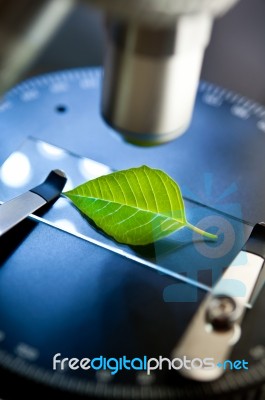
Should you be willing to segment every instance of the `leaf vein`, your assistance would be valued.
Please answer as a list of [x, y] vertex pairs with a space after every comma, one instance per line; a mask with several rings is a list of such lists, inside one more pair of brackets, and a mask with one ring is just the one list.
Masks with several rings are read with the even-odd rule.
[[151, 190], [151, 192], [153, 196], [155, 203], [156, 207], [156, 211], [158, 211], [158, 207], [156, 197], [153, 190], [153, 187], [149, 178], [144, 168], [143, 172], [147, 179], [149, 183]]

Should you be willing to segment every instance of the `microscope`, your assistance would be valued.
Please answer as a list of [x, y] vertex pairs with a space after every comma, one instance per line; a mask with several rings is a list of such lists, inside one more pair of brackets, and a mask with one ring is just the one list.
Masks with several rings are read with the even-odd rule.
[[[205, 49], [210, 39], [213, 20], [224, 13], [239, 0], [85, 0], [81, 0], [102, 9], [105, 14], [106, 44], [101, 106], [102, 116], [109, 125], [121, 134], [126, 141], [145, 146], [156, 145], [170, 141], [183, 134], [190, 124]], [[23, 0], [18, 3], [0, 1], [1, 28], [0, 83], [0, 92], [4, 92], [16, 82], [70, 11], [74, 5], [74, 0], [61, 0], [39, 1]]]
[[[188, 216], [204, 230], [214, 227], [220, 237], [219, 243], [208, 243], [183, 231], [171, 240], [139, 248], [119, 244], [106, 237], [83, 219], [64, 198], [42, 214], [34, 216], [2, 239], [0, 255], [0, 397], [6, 399], [17, 398], [13, 394], [16, 390], [38, 398], [40, 391], [46, 398], [67, 399], [96, 398], [115, 399], [223, 399], [263, 399], [265, 370], [264, 328], [260, 322], [264, 314], [265, 240], [264, 215], [265, 191], [264, 187], [265, 109], [259, 104], [227, 89], [199, 80], [204, 53], [210, 38], [214, 19], [226, 13], [239, 0], [78, 0], [81, 11], [92, 6], [102, 11], [106, 45], [103, 69], [87, 67], [54, 72], [34, 77], [9, 90], [24, 77], [37, 57], [75, 6], [77, 0], [0, 0], [0, 107], [0, 205], [36, 186], [46, 172], [58, 168], [64, 171], [72, 187], [102, 175], [144, 164], [167, 172], [181, 186]], [[148, 376], [138, 369], [115, 377], [103, 370], [93, 374], [75, 371], [53, 372], [51, 361], [59, 351], [62, 355], [83, 357], [127, 355], [161, 355], [203, 360], [208, 354], [221, 362], [211, 372], [195, 368], [178, 372], [170, 370]], [[218, 281], [222, 276], [233, 283], [228, 288], [241, 290], [243, 281], [244, 306], [228, 299]], [[81, 40], [87, 41], [81, 29]], [[180, 140], [174, 140], [188, 130]], [[238, 268], [246, 264], [250, 269]]]

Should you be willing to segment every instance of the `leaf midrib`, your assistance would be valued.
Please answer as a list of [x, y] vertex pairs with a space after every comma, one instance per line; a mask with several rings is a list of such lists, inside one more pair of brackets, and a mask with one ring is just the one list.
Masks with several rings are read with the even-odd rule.
[[106, 200], [99, 197], [86, 196], [74, 194], [75, 195], [69, 195], [68, 193], [68, 196], [73, 198], [74, 197], [86, 199], [97, 200], [99, 200], [106, 203], [110, 203], [126, 207], [136, 210], [141, 211], [145, 213], [149, 213], [157, 215], [161, 217], [169, 219], [183, 225], [183, 227], [186, 223], [186, 220], [184, 215], [183, 221], [181, 220], [179, 220], [171, 216], [168, 216], [159, 212], [150, 210], [151, 209], [144, 209], [137, 206], [134, 206], [121, 203], [116, 201], [110, 200]]

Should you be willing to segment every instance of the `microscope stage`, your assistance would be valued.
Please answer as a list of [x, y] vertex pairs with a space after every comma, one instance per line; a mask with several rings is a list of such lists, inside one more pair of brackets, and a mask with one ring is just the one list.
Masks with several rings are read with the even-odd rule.
[[[55, 168], [64, 169], [69, 177], [69, 187], [110, 171], [145, 165], [164, 170], [178, 182], [182, 190], [190, 222], [205, 228], [213, 225], [218, 228], [221, 239], [216, 245], [210, 244], [184, 231], [152, 246], [134, 248], [118, 244], [89, 225], [66, 200], [62, 199], [43, 215], [39, 223], [28, 220], [1, 239], [0, 270], [0, 351], [1, 380], [0, 397], [13, 398], [13, 390], [19, 388], [21, 392], [37, 397], [40, 390], [49, 398], [78, 399], [82, 394], [88, 398], [158, 398], [163, 399], [208, 398], [222, 394], [227, 398], [232, 391], [245, 393], [253, 386], [265, 381], [264, 327], [259, 323], [265, 311], [264, 290], [260, 293], [244, 320], [242, 335], [231, 356], [233, 360], [247, 359], [250, 367], [249, 371], [228, 370], [218, 382], [201, 383], [188, 381], [174, 371], [157, 371], [148, 376], [139, 371], [120, 372], [113, 376], [105, 371], [97, 372], [74, 370], [52, 371], [52, 357], [59, 352], [64, 357], [90, 358], [97, 357], [169, 357], [204, 296], [244, 244], [254, 224], [265, 219], [265, 188], [263, 184], [265, 175], [265, 110], [262, 106], [231, 92], [204, 82], [199, 87], [192, 123], [187, 132], [176, 141], [156, 147], [141, 148], [126, 143], [102, 121], [99, 113], [101, 69], [95, 68], [66, 71], [37, 77], [22, 83], [10, 91], [0, 105], [0, 201], [8, 200], [41, 180], [48, 170]], [[157, 272], [148, 270], [148, 262], [157, 265]], [[168, 275], [159, 274], [159, 266], [169, 269]], [[179, 275], [179, 279], [173, 276], [172, 272]]]

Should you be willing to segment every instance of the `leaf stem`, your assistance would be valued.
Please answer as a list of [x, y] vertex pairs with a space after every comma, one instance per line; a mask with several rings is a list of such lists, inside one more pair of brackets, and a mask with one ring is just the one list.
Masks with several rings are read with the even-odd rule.
[[199, 234], [212, 240], [216, 240], [218, 239], [218, 235], [212, 234], [201, 229], [187, 222], [186, 226], [190, 229]]

